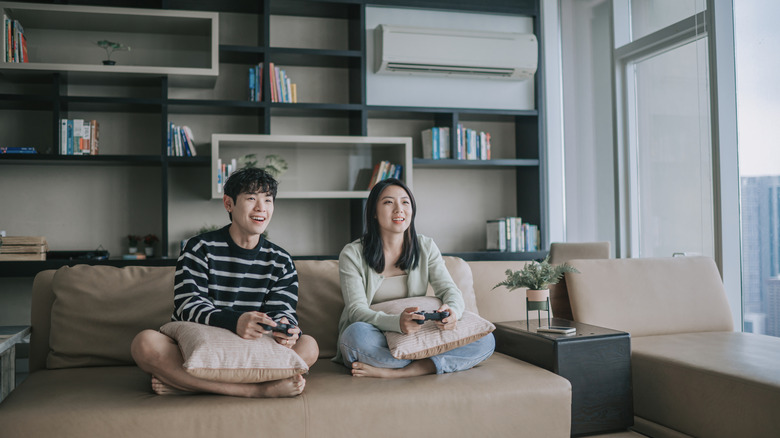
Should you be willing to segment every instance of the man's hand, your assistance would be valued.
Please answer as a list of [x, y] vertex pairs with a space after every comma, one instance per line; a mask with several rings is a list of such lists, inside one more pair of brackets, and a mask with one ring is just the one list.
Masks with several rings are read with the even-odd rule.
[[402, 312], [400, 316], [400, 328], [403, 334], [407, 334], [414, 333], [418, 331], [423, 326], [414, 320], [423, 320], [425, 319], [423, 315], [420, 315], [413, 313], [419, 311], [419, 307], [409, 307]]
[[435, 322], [439, 329], [444, 330], [452, 330], [456, 328], [457, 318], [455, 314], [447, 304], [443, 304], [438, 310], [440, 312], [445, 311], [449, 311], [449, 316], [445, 318], [440, 321], [435, 321]]
[[[273, 336], [277, 343], [281, 345], [286, 347], [291, 348], [295, 345], [300, 336], [300, 330], [297, 326], [287, 330], [289, 336], [284, 333], [276, 331], [272, 332]], [[282, 317], [279, 322], [285, 324], [289, 324], [287, 317]]]
[[277, 325], [272, 319], [265, 314], [257, 311], [250, 312], [246, 312], [239, 317], [237, 325], [236, 332], [239, 336], [245, 339], [257, 339], [268, 333], [260, 324], [265, 324], [273, 327]]

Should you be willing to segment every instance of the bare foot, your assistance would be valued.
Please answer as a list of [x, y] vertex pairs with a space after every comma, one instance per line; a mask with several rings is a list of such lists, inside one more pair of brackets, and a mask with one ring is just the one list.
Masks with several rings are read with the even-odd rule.
[[380, 368], [372, 366], [359, 362], [353, 362], [351, 372], [353, 377], [399, 378], [419, 376], [429, 374], [435, 374], [437, 370], [432, 360], [423, 359], [413, 361], [405, 367], [401, 368]]
[[293, 397], [302, 393], [306, 382], [302, 375], [299, 374], [290, 378], [262, 383], [258, 384], [257, 391], [251, 396], [254, 397], [276, 398], [285, 397]]
[[193, 392], [181, 390], [173, 387], [164, 383], [154, 376], [152, 376], [151, 381], [151, 385], [154, 392], [159, 395], [178, 395], [193, 394]]

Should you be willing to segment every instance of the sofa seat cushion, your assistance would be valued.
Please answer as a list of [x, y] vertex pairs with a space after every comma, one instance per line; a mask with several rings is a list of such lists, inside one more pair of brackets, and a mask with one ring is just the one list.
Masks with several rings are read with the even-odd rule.
[[350, 436], [397, 437], [406, 430], [415, 435], [475, 437], [568, 437], [570, 432], [571, 384], [565, 379], [543, 369], [495, 352], [488, 360], [469, 370], [450, 374], [430, 375], [404, 379], [353, 378], [345, 366], [321, 359], [311, 369], [303, 396], [308, 406], [309, 436], [344, 438]]
[[780, 338], [737, 332], [702, 332], [632, 338], [632, 366], [635, 415], [692, 436], [721, 437], [758, 437], [775, 436], [780, 428], [780, 418], [777, 414], [777, 408], [780, 404]]
[[300, 397], [283, 399], [250, 399], [206, 394], [158, 396], [151, 391], [150, 376], [134, 366], [119, 366], [44, 370], [33, 373], [0, 404], [0, 435], [6, 438], [54, 437], [63, 438], [104, 437], [120, 438], [153, 437], [163, 438], [208, 436], [217, 437], [306, 437], [303, 416], [305, 400]]

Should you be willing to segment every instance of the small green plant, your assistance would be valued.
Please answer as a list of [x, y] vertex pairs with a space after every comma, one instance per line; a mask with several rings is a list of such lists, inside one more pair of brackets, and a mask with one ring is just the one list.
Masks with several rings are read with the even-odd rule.
[[[288, 164], [284, 158], [275, 154], [270, 154], [265, 157], [265, 165], [261, 168], [274, 178], [277, 178], [288, 169]], [[239, 158], [238, 162], [245, 168], [257, 167], [258, 161], [256, 154], [248, 154]]]
[[558, 283], [565, 273], [580, 273], [577, 269], [571, 266], [566, 263], [554, 266], [549, 263], [549, 255], [541, 262], [534, 261], [524, 266], [522, 270], [513, 271], [509, 268], [506, 272], [507, 278], [493, 287], [493, 289], [502, 286], [507, 287], [510, 291], [520, 288], [526, 288], [532, 290], [541, 290], [548, 289], [549, 285]]
[[111, 60], [111, 55], [116, 51], [131, 51], [131, 46], [125, 46], [124, 44], [107, 40], [101, 40], [94, 43], [106, 51], [106, 61], [115, 62]]

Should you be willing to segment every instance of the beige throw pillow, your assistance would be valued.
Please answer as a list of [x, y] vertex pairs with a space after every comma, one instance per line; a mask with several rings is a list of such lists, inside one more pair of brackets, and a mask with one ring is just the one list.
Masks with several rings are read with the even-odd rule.
[[[464, 311], [454, 330], [440, 330], [434, 321], [426, 321], [416, 333], [406, 334], [394, 332], [384, 332], [391, 352], [395, 358], [413, 360], [426, 358], [440, 354], [480, 339], [495, 330], [495, 326], [490, 322], [470, 311]], [[441, 305], [441, 301], [435, 297], [424, 296], [426, 297], [414, 297], [388, 301], [372, 305], [371, 309], [391, 314], [398, 314], [408, 307], [419, 307], [422, 311], [431, 312], [437, 310]]]
[[306, 363], [292, 350], [279, 344], [269, 335], [253, 340], [247, 340], [226, 329], [189, 322], [171, 322], [161, 326], [160, 331], [177, 341], [184, 358], [184, 368], [191, 375], [208, 380], [235, 383], [251, 383], [283, 379], [309, 371]]

